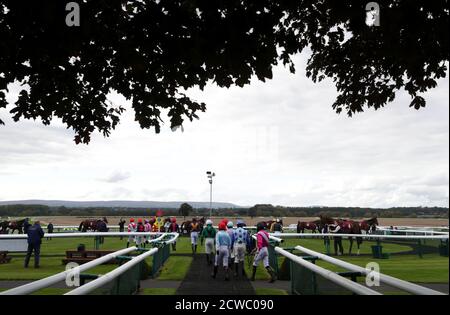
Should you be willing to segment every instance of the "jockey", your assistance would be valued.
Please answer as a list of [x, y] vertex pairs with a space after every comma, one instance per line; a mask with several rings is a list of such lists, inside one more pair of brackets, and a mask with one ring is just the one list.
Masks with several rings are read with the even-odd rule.
[[230, 251], [231, 243], [231, 239], [229, 235], [226, 230], [227, 228], [223, 221], [219, 225], [219, 231], [216, 235], [216, 258], [213, 272], [211, 276], [215, 278], [217, 274], [219, 264], [222, 262], [225, 272], [225, 280], [227, 281], [229, 280], [228, 269], [228, 256]]
[[234, 259], [234, 250], [233, 252], [234, 244], [234, 226], [232, 221], [228, 221], [227, 224], [227, 232], [230, 237], [231, 241], [230, 252], [229, 259], [230, 257], [230, 263], [232, 263]]
[[[139, 218], [138, 221], [138, 223], [136, 227], [136, 232], [145, 232], [145, 227], [141, 218]], [[144, 243], [144, 237], [140, 236], [138, 236], [134, 239], [136, 239], [136, 245], [139, 246], [143, 243]]]
[[[130, 232], [136, 232], [136, 226], [137, 228], [134, 218], [130, 218], [130, 223], [128, 224], [127, 231]], [[135, 241], [135, 236], [129, 236], [127, 243], [127, 247], [128, 247], [130, 242]]]
[[[176, 222], [176, 218], [174, 217], [170, 219], [170, 224], [167, 231], [170, 233], [178, 233], [179, 231], [179, 226]], [[176, 242], [173, 242], [172, 245], [172, 250], [175, 251], [176, 251]]]
[[268, 251], [269, 241], [269, 235], [265, 229], [263, 223], [257, 223], [257, 251], [254, 259], [253, 266], [253, 271], [251, 281], [255, 281], [255, 277], [257, 268], [260, 262], [263, 261], [263, 265], [271, 276], [270, 283], [275, 282], [276, 278], [275, 274], [269, 264], [269, 255]]
[[193, 218], [192, 222], [191, 223], [191, 242], [192, 250], [193, 254], [195, 254], [197, 249], [197, 244], [200, 227], [199, 223], [198, 223], [196, 218]]
[[234, 244], [233, 249], [235, 270], [234, 274], [237, 278], [239, 270], [239, 265], [242, 264], [242, 274], [245, 275], [244, 265], [245, 255], [246, 249], [248, 245], [249, 247], [251, 242], [248, 231], [243, 228], [245, 225], [242, 220], [237, 220], [237, 228], [233, 232], [233, 238]]
[[171, 223], [171, 219], [169, 218], [165, 220], [164, 226], [164, 230], [166, 233], [170, 231], [169, 230]]
[[[144, 232], [151, 232], [152, 228], [151, 224], [150, 224], [148, 219], [145, 219], [144, 222]], [[144, 248], [145, 246], [145, 242], [150, 239], [150, 236], [145, 236], [144, 239]]]
[[205, 239], [205, 251], [207, 260], [207, 264], [210, 265], [212, 264], [212, 258], [214, 255], [214, 244], [216, 235], [216, 231], [211, 220], [208, 219], [206, 222], [206, 227], [202, 230], [201, 235], [201, 241], [202, 245]]
[[150, 221], [152, 225], [152, 232], [159, 232], [159, 228], [158, 223], [155, 218], [152, 218]]

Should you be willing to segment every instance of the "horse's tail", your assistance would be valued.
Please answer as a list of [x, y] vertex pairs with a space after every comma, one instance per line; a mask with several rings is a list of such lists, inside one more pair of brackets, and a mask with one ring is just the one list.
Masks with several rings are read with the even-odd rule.
[[81, 231], [84, 223], [84, 221], [82, 221], [79, 226], [78, 231]]

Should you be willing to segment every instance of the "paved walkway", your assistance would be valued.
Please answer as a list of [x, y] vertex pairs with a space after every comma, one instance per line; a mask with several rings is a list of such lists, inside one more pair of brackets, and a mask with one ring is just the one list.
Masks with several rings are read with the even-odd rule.
[[255, 295], [255, 291], [249, 280], [245, 277], [236, 279], [233, 276], [231, 271], [229, 271], [230, 277], [230, 281], [225, 281], [225, 276], [222, 268], [219, 269], [216, 279], [211, 278], [212, 266], [207, 266], [205, 254], [196, 254], [193, 258], [193, 260], [189, 270], [185, 278], [181, 283], [176, 292], [177, 295]]

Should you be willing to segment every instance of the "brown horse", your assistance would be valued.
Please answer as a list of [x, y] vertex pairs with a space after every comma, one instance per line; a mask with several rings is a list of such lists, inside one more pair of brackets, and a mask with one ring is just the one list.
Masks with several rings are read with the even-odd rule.
[[99, 231], [102, 225], [100, 224], [101, 222], [102, 221], [106, 223], [108, 223], [108, 222], [105, 216], [103, 219], [104, 220], [95, 219], [85, 220], [80, 223], [78, 230], [84, 232], [91, 231], [96, 232], [94, 231]]
[[0, 222], [0, 234], [8, 234], [8, 230], [10, 222], [11, 221], [4, 221]]
[[[334, 219], [330, 217], [320, 215], [321, 224], [332, 225], [339, 226], [340, 228], [339, 233], [344, 234], [350, 234], [361, 235], [363, 230], [367, 232], [376, 229], [376, 225], [379, 225], [376, 217], [372, 218], [368, 220], [364, 220], [360, 222], [351, 220], [341, 219]], [[358, 251], [357, 254], [358, 256], [360, 253], [360, 246], [363, 242], [363, 238], [356, 236], [357, 246]], [[349, 237], [350, 244], [349, 253], [351, 256], [353, 244], [353, 237]]]
[[8, 227], [11, 231], [11, 234], [14, 234], [15, 230], [18, 230], [18, 234], [23, 234], [23, 230], [24, 224], [26, 220], [27, 219], [22, 219], [20, 220], [16, 220], [10, 221]]
[[320, 227], [319, 229], [320, 224], [320, 220], [315, 220], [317, 221], [306, 222], [298, 221], [297, 228], [297, 233], [304, 233], [304, 231], [305, 229], [313, 231], [311, 232], [313, 233], [320, 232]]

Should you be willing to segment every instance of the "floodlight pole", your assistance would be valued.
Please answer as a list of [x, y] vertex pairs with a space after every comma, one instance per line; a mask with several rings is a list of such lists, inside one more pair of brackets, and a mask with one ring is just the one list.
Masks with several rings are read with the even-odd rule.
[[212, 190], [213, 178], [215, 175], [216, 174], [210, 171], [207, 171], [207, 176], [209, 181], [210, 187], [210, 209], [209, 218], [213, 217], [212, 216]]

